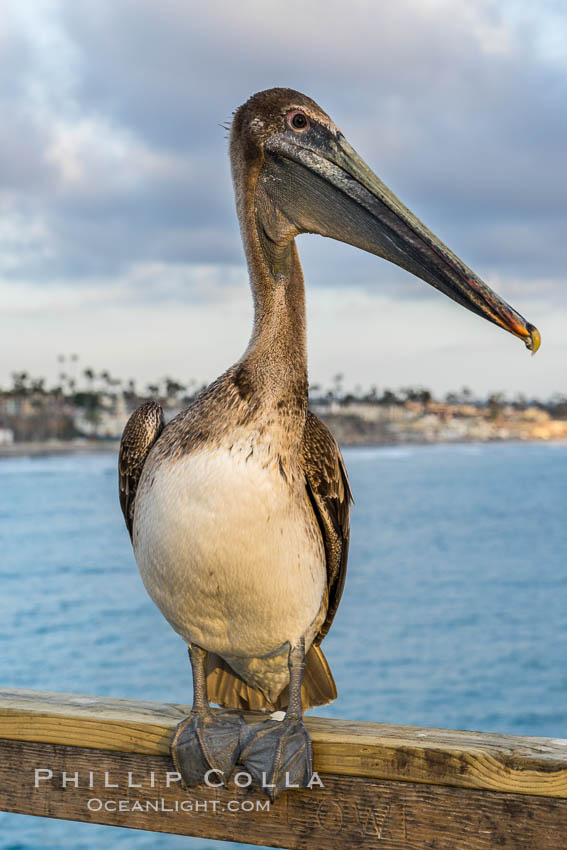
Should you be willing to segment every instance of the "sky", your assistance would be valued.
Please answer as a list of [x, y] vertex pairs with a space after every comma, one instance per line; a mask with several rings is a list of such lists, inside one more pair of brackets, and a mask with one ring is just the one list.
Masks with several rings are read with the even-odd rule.
[[565, 264], [567, 229], [567, 13], [561, 0], [399, 0], [395, 3], [367, 0], [222, 1], [209, 0], [4, 0], [0, 29], [0, 385], [6, 386], [17, 369], [54, 379], [62, 368], [57, 355], [79, 354], [78, 371], [89, 367], [146, 385], [168, 374], [182, 380], [211, 381], [243, 353], [251, 332], [252, 306], [233, 200], [224, 124], [252, 92], [278, 85], [299, 89], [318, 101], [383, 181], [462, 259], [542, 332], [542, 348], [533, 359], [515, 338], [456, 305], [419, 280], [376, 257], [320, 237], [304, 235], [297, 240], [307, 283], [310, 380], [325, 385], [341, 372], [348, 387], [423, 385], [441, 393], [467, 385], [480, 394], [495, 391], [541, 397], [567, 392], [567, 296]]

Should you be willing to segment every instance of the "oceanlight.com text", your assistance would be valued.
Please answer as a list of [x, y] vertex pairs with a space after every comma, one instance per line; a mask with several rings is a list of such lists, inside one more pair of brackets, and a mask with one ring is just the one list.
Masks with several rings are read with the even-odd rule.
[[87, 801], [87, 809], [92, 812], [149, 812], [172, 813], [182, 812], [189, 813], [206, 813], [221, 814], [225, 812], [236, 812], [241, 811], [248, 812], [255, 811], [270, 812], [270, 800], [231, 800], [224, 802], [217, 800], [205, 800], [187, 799], [179, 801], [167, 801], [162, 798], [143, 800], [131, 800], [127, 799], [119, 800], [103, 800], [99, 798], [92, 798]]

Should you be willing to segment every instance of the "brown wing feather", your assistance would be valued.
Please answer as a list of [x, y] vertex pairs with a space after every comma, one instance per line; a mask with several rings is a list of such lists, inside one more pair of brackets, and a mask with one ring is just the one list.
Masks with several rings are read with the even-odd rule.
[[150, 401], [139, 406], [131, 415], [125, 427], [121, 440], [118, 463], [119, 479], [119, 498], [126, 525], [132, 539], [133, 520], [136, 491], [145, 461], [150, 450], [164, 428], [164, 420], [162, 406], [156, 402]]
[[325, 425], [313, 414], [308, 411], [302, 448], [302, 463], [306, 476], [306, 486], [321, 529], [325, 548], [327, 564], [328, 606], [326, 618], [314, 642], [317, 645], [323, 640], [331, 625], [339, 605], [346, 575], [349, 539], [350, 505], [352, 497], [347, 475], [341, 453], [336, 441]]

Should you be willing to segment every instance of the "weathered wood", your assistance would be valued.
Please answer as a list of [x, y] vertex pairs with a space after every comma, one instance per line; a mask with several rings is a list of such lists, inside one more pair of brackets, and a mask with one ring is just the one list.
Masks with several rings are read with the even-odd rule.
[[[306, 721], [314, 742], [315, 768], [320, 773], [449, 786], [560, 798], [567, 798], [567, 740], [526, 737], [355, 722], [308, 717]], [[169, 751], [169, 741], [176, 725], [189, 711], [187, 706], [22, 690], [1, 690], [0, 695], [0, 737], [12, 740], [49, 743], [149, 755], [166, 755]]]
[[[380, 781], [346, 776], [324, 775], [324, 788], [286, 792], [271, 805], [266, 797], [231, 785], [226, 789], [200, 787], [185, 793], [175, 781], [167, 788], [167, 776], [173, 765], [166, 756], [105, 751], [79, 747], [0, 740], [0, 809], [14, 812], [279, 847], [326, 850], [363, 847], [367, 850], [561, 850], [567, 848], [567, 800], [403, 782]], [[52, 778], [35, 782], [35, 769], [52, 770]], [[63, 771], [68, 777], [64, 788]]]

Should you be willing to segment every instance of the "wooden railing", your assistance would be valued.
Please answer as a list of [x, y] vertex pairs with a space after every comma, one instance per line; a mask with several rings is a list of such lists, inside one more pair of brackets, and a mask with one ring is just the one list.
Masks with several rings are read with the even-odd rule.
[[[288, 848], [365, 848], [381, 850], [497, 850], [567, 850], [567, 740], [535, 738], [342, 721], [308, 717], [306, 721], [314, 743], [315, 765], [324, 786], [285, 792], [273, 803], [250, 787], [199, 787], [188, 792], [180, 787], [168, 754], [169, 741], [178, 721], [189, 712], [187, 706], [19, 690], [0, 690], [0, 809], [4, 811]], [[244, 772], [235, 778], [245, 786], [248, 777]]]

